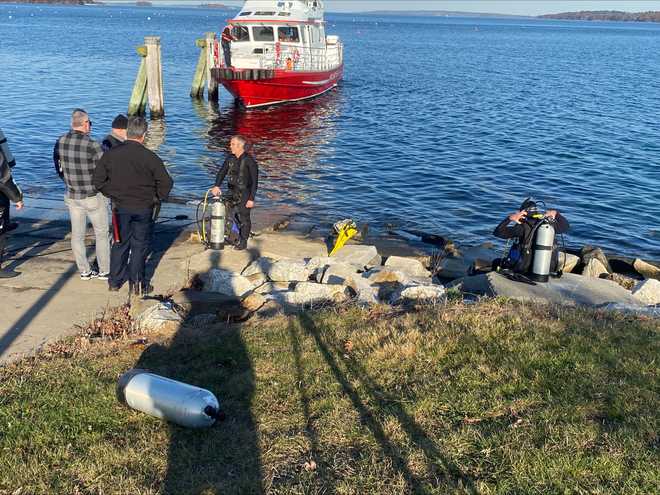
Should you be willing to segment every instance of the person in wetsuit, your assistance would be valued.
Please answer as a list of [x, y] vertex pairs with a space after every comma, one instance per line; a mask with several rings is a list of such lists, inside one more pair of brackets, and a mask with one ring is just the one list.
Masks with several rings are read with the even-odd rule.
[[11, 169], [15, 164], [15, 160], [10, 150], [6, 138], [0, 128], [0, 279], [17, 277], [20, 273], [12, 270], [3, 270], [2, 265], [7, 237], [8, 232], [16, 228], [16, 224], [10, 223], [10, 202], [14, 202], [19, 210], [23, 207], [23, 194], [12, 178]]
[[[557, 210], [549, 210], [543, 213], [538, 210], [535, 202], [528, 198], [521, 205], [519, 211], [509, 214], [495, 229], [492, 235], [504, 239], [515, 239], [514, 243], [505, 259], [494, 260], [493, 269], [503, 268], [518, 273], [525, 274], [530, 272], [533, 259], [533, 244], [536, 228], [545, 220], [549, 221], [554, 228], [556, 234], [562, 234], [568, 231], [570, 226], [565, 217]], [[551, 264], [551, 272], [557, 272], [558, 262], [558, 254], [557, 249], [553, 249]]]
[[240, 230], [239, 239], [234, 248], [238, 250], [245, 250], [251, 230], [251, 211], [255, 205], [255, 197], [258, 186], [258, 166], [256, 161], [246, 150], [247, 142], [246, 138], [240, 135], [235, 135], [230, 142], [230, 148], [231, 152], [216, 176], [215, 185], [211, 190], [212, 194], [217, 197], [222, 195], [220, 185], [227, 176], [227, 192], [225, 196], [225, 203], [231, 208], [228, 217], [236, 219]]

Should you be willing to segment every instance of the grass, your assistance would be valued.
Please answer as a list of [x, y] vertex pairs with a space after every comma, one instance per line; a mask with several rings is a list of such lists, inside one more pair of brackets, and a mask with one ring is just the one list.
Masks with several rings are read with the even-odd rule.
[[[660, 353], [658, 321], [607, 313], [532, 305], [496, 300], [466, 306], [459, 302], [405, 313], [386, 308], [342, 308], [252, 320], [242, 326], [217, 325], [202, 329], [185, 326], [176, 332], [150, 336], [151, 345], [134, 345], [134, 337], [79, 346], [85, 339], [59, 346], [53, 352], [0, 369], [0, 494], [96, 494], [275, 494], [534, 493], [647, 494], [660, 492], [658, 357]], [[224, 423], [204, 431], [185, 430], [118, 405], [115, 396], [116, 377], [132, 366], [146, 367], [160, 374], [208, 388], [219, 397], [228, 417]]]

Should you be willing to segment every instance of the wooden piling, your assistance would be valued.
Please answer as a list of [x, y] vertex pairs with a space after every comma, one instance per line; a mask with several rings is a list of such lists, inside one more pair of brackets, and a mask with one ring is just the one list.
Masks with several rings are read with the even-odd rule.
[[146, 108], [146, 102], [147, 98], [146, 94], [147, 90], [147, 78], [145, 58], [147, 54], [147, 50], [145, 46], [139, 46], [136, 50], [141, 59], [140, 67], [136, 78], [131, 97], [129, 102], [128, 113], [129, 116], [140, 115], [144, 115]]
[[215, 65], [215, 55], [214, 57], [215, 50], [216, 34], [213, 32], [206, 32], [205, 35], [207, 60], [206, 67], [207, 92], [208, 100], [211, 101], [218, 101], [218, 96], [219, 94], [217, 81], [212, 76], [211, 70]]
[[161, 52], [160, 37], [153, 36], [149, 36], [145, 38], [145, 45], [147, 49], [146, 62], [147, 88], [147, 93], [151, 118], [156, 118], [164, 116], [163, 88], [162, 73]]
[[201, 49], [193, 79], [190, 96], [194, 98], [202, 98], [204, 93], [204, 85], [206, 77], [207, 67], [207, 54], [206, 39], [201, 38], [196, 40], [196, 45]]

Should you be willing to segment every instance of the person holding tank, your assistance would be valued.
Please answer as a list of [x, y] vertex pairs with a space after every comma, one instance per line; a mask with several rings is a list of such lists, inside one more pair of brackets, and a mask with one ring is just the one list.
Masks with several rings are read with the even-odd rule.
[[217, 197], [221, 195], [220, 185], [227, 176], [227, 191], [225, 203], [230, 207], [229, 218], [235, 220], [240, 230], [239, 239], [234, 248], [236, 250], [245, 250], [251, 230], [251, 212], [255, 205], [255, 197], [258, 186], [258, 166], [256, 161], [248, 152], [246, 138], [240, 135], [234, 135], [230, 142], [230, 154], [216, 176], [215, 186], [211, 190], [212, 194]]

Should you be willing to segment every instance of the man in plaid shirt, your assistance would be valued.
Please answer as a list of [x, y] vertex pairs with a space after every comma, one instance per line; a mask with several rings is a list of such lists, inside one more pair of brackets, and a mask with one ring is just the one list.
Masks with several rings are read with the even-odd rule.
[[[110, 250], [108, 208], [108, 200], [93, 186], [92, 177], [97, 164], [103, 153], [100, 145], [89, 137], [92, 124], [87, 113], [81, 109], [75, 109], [72, 114], [70, 131], [59, 138], [54, 146], [54, 162], [56, 170], [66, 185], [66, 194], [64, 199], [69, 209], [72, 229], [71, 244], [75, 260], [83, 281], [95, 278], [107, 280], [110, 267]], [[96, 254], [99, 271], [93, 270], [88, 260], [85, 244], [85, 238], [87, 227], [87, 217], [92, 222], [96, 239]]]

